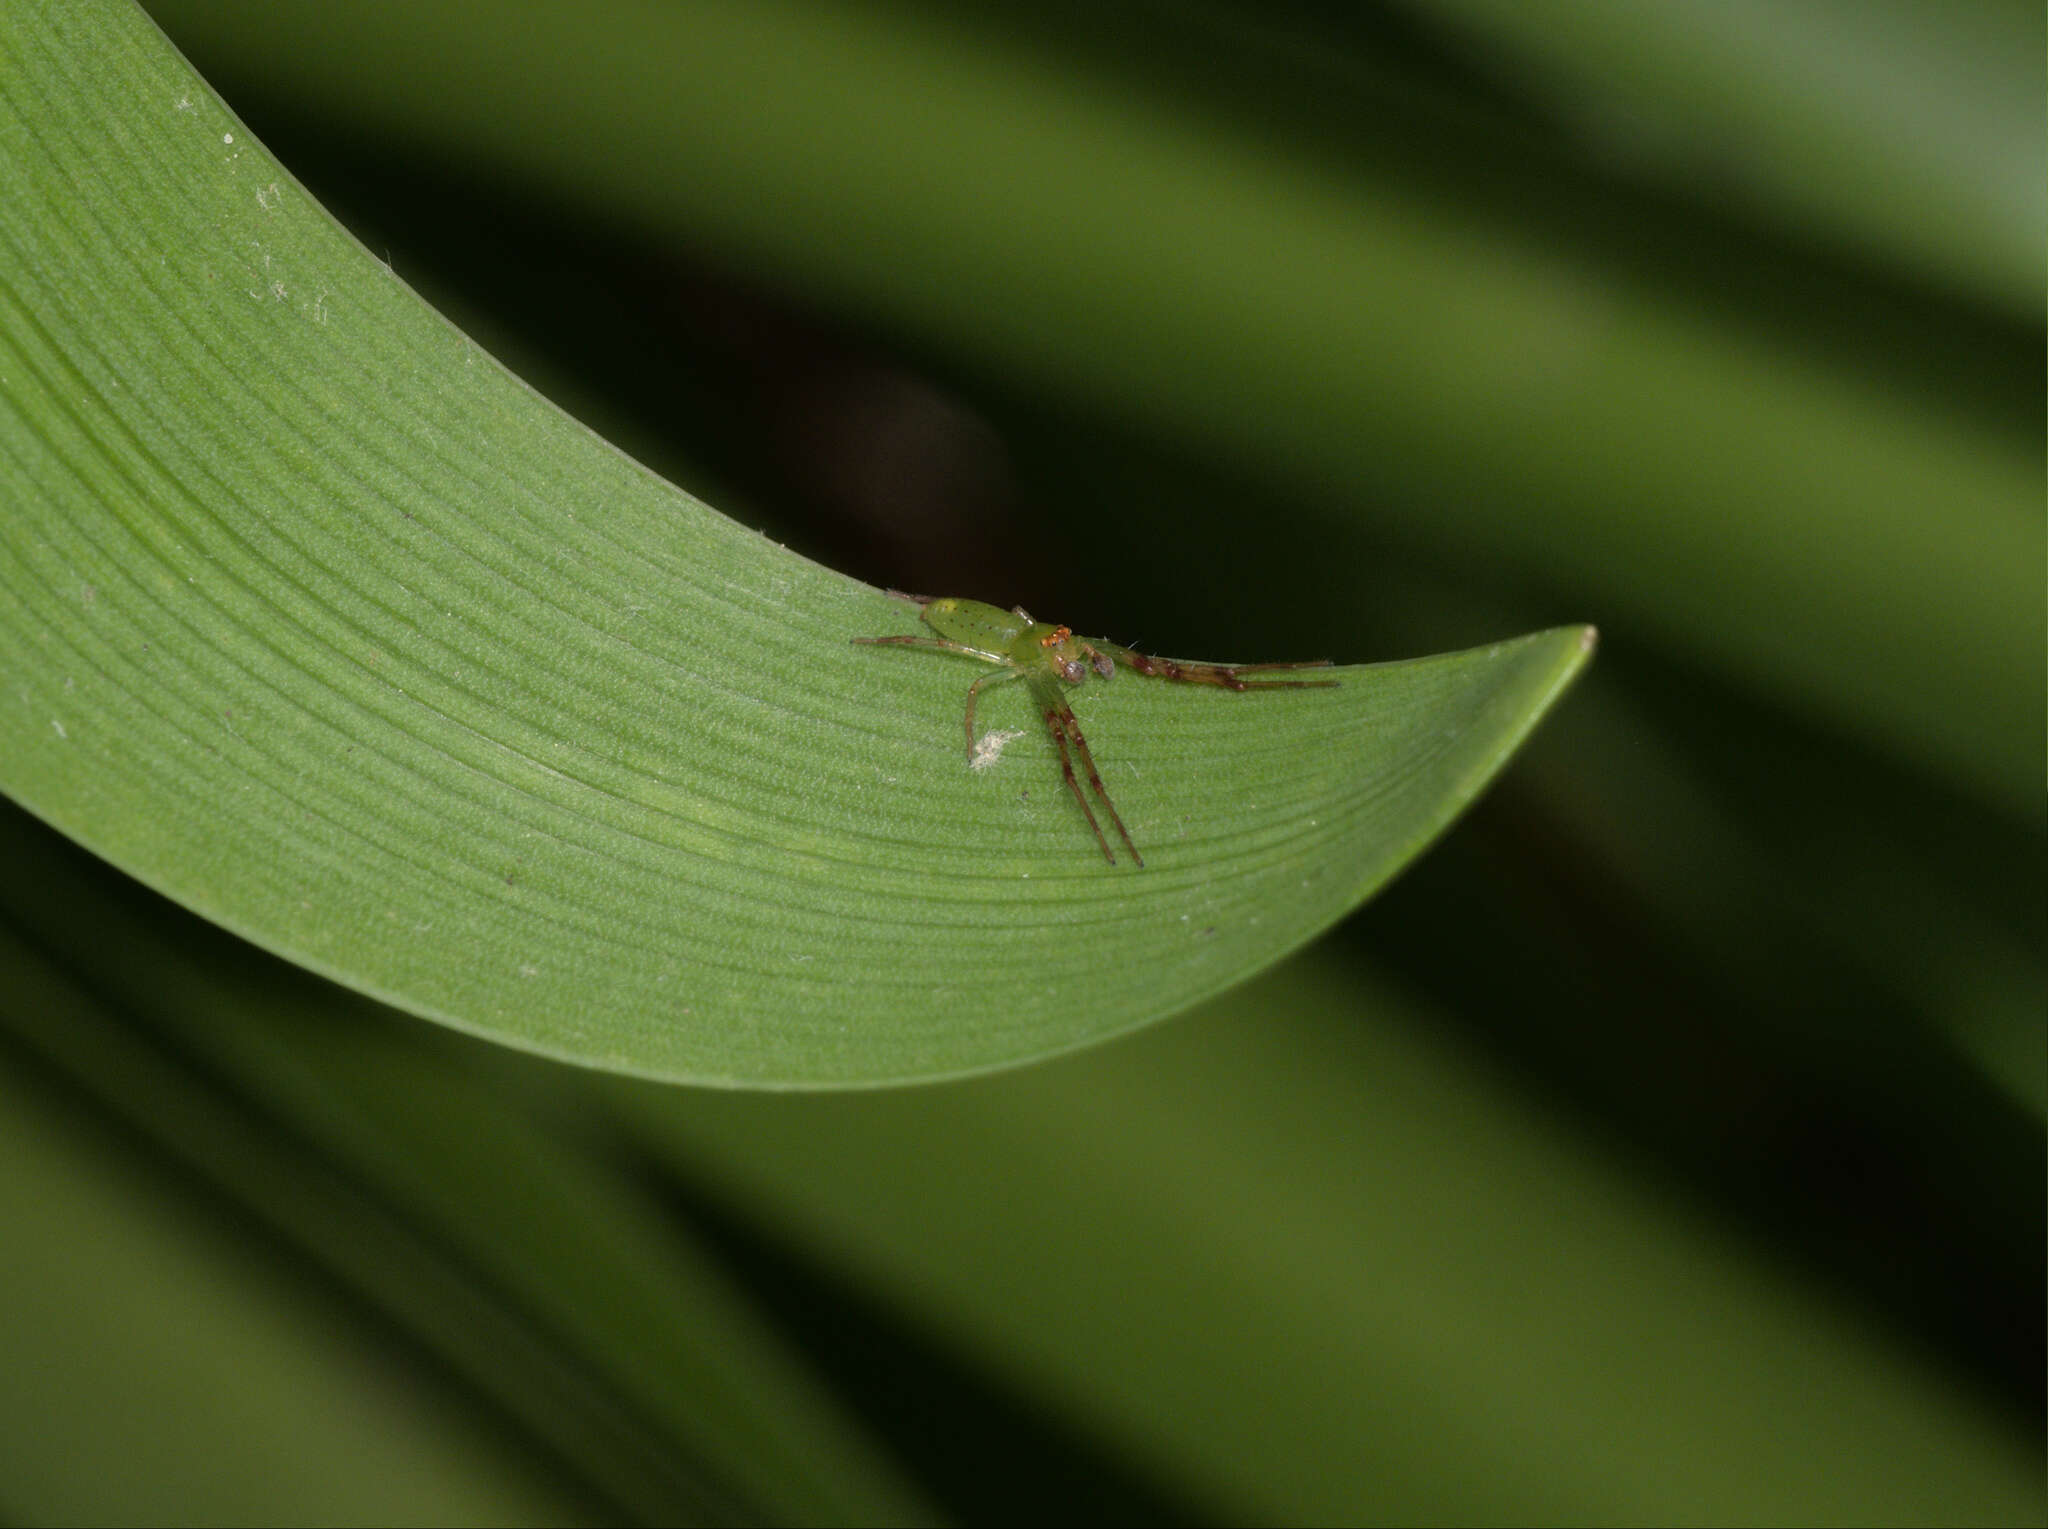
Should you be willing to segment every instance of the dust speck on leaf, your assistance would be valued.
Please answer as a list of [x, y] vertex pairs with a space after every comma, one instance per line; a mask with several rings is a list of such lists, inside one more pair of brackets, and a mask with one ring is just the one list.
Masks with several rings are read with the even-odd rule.
[[971, 769], [977, 772], [984, 770], [998, 762], [1002, 754], [1009, 744], [1023, 735], [1022, 729], [991, 729], [976, 740], [973, 753], [969, 762]]

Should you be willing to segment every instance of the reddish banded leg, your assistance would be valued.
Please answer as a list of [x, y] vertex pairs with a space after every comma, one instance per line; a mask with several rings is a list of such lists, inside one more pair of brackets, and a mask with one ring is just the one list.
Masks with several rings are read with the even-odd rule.
[[1057, 745], [1065, 782], [1079, 804], [1109, 863], [1115, 865], [1115, 857], [1090, 805], [1077, 780], [1071, 755], [1078, 752], [1090, 785], [1098, 796], [1137, 866], [1142, 867], [1144, 862], [1120, 817], [1103, 783], [1077, 720], [1056, 688], [1050, 682], [1042, 688], [1034, 686], [1045, 722]]
[[1222, 665], [1181, 661], [1141, 653], [1133, 649], [1118, 648], [1113, 651], [1118, 659], [1140, 674], [1174, 681], [1213, 684], [1235, 691], [1259, 688], [1300, 688], [1333, 687], [1339, 682], [1333, 680], [1245, 680], [1241, 675], [1329, 667], [1330, 660], [1236, 665]]

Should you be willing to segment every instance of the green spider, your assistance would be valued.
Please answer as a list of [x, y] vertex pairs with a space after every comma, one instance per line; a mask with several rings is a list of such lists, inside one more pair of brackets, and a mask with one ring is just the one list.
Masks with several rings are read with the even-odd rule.
[[1057, 748], [1064, 778], [1111, 866], [1117, 860], [1077, 779], [1072, 757], [1077, 753], [1088, 780], [1138, 867], [1145, 864], [1108, 794], [1061, 686], [1080, 685], [1092, 674], [1112, 679], [1119, 663], [1142, 675], [1183, 682], [1213, 684], [1239, 692], [1253, 689], [1334, 687], [1337, 680], [1246, 680], [1244, 674], [1329, 666], [1329, 660], [1241, 665], [1197, 663], [1147, 655], [1105, 640], [1077, 638], [1069, 627], [1038, 622], [1020, 607], [1009, 611], [970, 599], [920, 597], [893, 590], [889, 594], [919, 606], [920, 618], [937, 636], [902, 635], [852, 638], [853, 643], [917, 647], [975, 657], [999, 666], [969, 686], [964, 722], [970, 767], [976, 760], [974, 716], [977, 697], [984, 687], [1023, 678]]

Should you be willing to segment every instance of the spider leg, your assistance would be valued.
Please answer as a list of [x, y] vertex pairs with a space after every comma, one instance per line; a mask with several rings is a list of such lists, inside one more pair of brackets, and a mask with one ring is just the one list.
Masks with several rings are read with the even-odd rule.
[[1034, 696], [1058, 748], [1065, 782], [1081, 807], [1109, 863], [1115, 865], [1115, 857], [1079, 784], [1073, 767], [1072, 754], [1078, 754], [1090, 785], [1098, 796], [1137, 866], [1142, 868], [1144, 862], [1106, 790], [1078, 722], [1055, 683], [1048, 678], [1033, 684]]
[[1062, 722], [1083, 764], [1090, 783], [1103, 805], [1129, 851], [1135, 864], [1142, 868], [1144, 862], [1119, 815], [1100, 776], [1078, 722], [1070, 708], [1062, 707]]
[[1146, 654], [1114, 644], [1104, 644], [1103, 648], [1118, 661], [1143, 675], [1181, 682], [1212, 684], [1235, 691], [1265, 688], [1319, 688], [1339, 685], [1335, 679], [1310, 680], [1248, 680], [1241, 677], [1248, 674], [1330, 667], [1330, 660], [1232, 665], [1182, 661]]
[[1021, 677], [1020, 672], [1013, 668], [1000, 668], [990, 671], [979, 678], [970, 686], [967, 696], [964, 721], [966, 736], [967, 756], [970, 766], [974, 764], [975, 746], [974, 716], [978, 692], [990, 684], [1007, 682]]
[[1090, 806], [1077, 781], [1071, 758], [1067, 735], [1056, 709], [1047, 709], [1044, 713], [1045, 721], [1057, 747], [1065, 783], [1082, 810], [1109, 864], [1115, 865], [1115, 858]]
[[849, 639], [852, 643], [868, 645], [901, 645], [963, 654], [978, 657], [983, 656], [978, 649], [944, 639], [911, 635], [893, 635], [873, 637], [856, 637]]

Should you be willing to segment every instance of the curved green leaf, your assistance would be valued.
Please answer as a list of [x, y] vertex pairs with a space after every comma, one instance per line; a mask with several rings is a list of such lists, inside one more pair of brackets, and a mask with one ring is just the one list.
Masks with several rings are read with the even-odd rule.
[[[0, 614], [0, 787], [49, 822], [197, 912], [360, 990], [462, 1028], [569, 1060], [665, 1078], [792, 1087], [934, 1077], [1042, 1056], [1168, 1014], [1267, 965], [1353, 908], [1469, 803], [1587, 656], [1590, 630], [1562, 629], [1462, 655], [1340, 672], [1342, 688], [1245, 697], [1130, 681], [1076, 699], [1147, 870], [1105, 866], [1035, 733], [971, 775], [956, 740], [970, 665], [849, 644], [850, 636], [910, 629], [902, 607], [740, 529], [626, 460], [512, 379], [336, 227], [130, 8], [20, 5], [0, 25], [0, 202], [16, 213], [0, 226]], [[1017, 697], [991, 695], [987, 725], [1027, 726]]]

